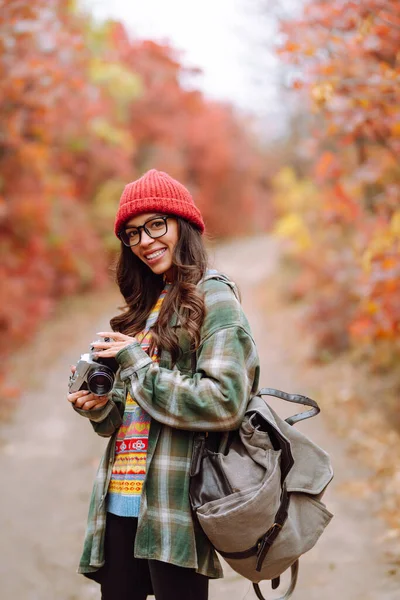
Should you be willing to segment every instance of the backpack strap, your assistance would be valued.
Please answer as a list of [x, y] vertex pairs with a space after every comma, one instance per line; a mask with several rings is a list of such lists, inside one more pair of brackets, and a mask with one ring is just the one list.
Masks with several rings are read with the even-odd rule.
[[[299, 565], [299, 561], [297, 560], [291, 565], [291, 579], [289, 587], [284, 596], [283, 596], [276, 600], [287, 600], [291, 597], [296, 585], [298, 576]], [[259, 584], [253, 582], [253, 588], [258, 599], [261, 600], [266, 600], [262, 593], [260, 589]], [[273, 589], [276, 589], [276, 587], [273, 586]]]
[[294, 415], [285, 419], [288, 424], [292, 425], [300, 421], [316, 416], [320, 411], [318, 404], [313, 400], [307, 396], [296, 394], [291, 394], [272, 388], [262, 388], [256, 395], [261, 397], [265, 395], [273, 396], [289, 402], [300, 404], [311, 407], [311, 410], [305, 411]]

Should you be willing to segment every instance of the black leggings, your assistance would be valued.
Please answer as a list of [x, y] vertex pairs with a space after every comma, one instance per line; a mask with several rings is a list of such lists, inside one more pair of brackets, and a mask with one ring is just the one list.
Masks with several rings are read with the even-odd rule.
[[127, 517], [120, 517], [107, 512], [107, 518], [105, 540], [105, 564], [99, 572], [99, 578], [101, 586], [101, 600], [146, 600], [147, 596], [154, 594], [157, 600], [208, 600], [208, 577], [199, 574], [193, 569], [185, 568], [154, 560], [136, 559], [133, 555], [133, 549], [137, 526], [137, 518]]

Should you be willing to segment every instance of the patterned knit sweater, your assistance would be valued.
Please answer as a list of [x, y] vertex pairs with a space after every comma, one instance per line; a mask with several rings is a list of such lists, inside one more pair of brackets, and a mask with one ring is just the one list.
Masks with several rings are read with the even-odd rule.
[[[146, 474], [146, 464], [148, 440], [150, 424], [150, 417], [135, 401], [128, 392], [127, 396], [123, 421], [116, 438], [115, 457], [107, 498], [107, 511], [120, 516], [130, 516], [137, 517], [139, 513], [141, 493]], [[136, 336], [141, 345], [142, 349], [148, 353], [151, 341], [151, 327], [156, 323], [164, 298], [171, 284], [166, 284], [160, 296], [147, 319], [144, 331]], [[158, 360], [156, 351], [152, 357], [154, 361]]]

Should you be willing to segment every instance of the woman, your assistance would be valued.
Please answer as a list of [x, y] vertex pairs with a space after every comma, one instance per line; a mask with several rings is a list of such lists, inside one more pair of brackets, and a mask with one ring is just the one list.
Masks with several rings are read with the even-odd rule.
[[152, 170], [124, 188], [115, 222], [115, 232], [121, 241], [121, 253], [117, 269], [117, 283], [126, 302], [125, 311], [111, 320], [112, 332], [99, 332], [98, 336], [111, 338], [110, 342], [98, 341], [93, 344], [98, 357], [114, 357], [120, 366], [112, 393], [104, 398], [82, 391], [69, 394], [68, 398], [78, 413], [89, 418], [98, 435], [111, 437], [98, 471], [91, 499], [87, 532], [79, 572], [101, 583], [102, 600], [144, 600], [153, 592], [157, 600], [208, 600], [208, 579], [222, 577], [222, 571], [217, 556], [192, 514], [189, 499], [189, 474], [194, 433], [199, 431], [218, 432], [236, 429], [240, 424], [250, 395], [257, 390], [259, 371], [258, 356], [248, 323], [241, 309], [235, 285], [224, 276], [207, 268], [207, 259], [202, 239], [204, 221], [187, 188], [165, 173]]

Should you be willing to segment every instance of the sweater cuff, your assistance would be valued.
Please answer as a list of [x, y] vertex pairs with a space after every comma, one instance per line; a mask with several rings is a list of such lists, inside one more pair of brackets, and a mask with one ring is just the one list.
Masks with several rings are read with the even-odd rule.
[[120, 375], [122, 381], [123, 381], [143, 367], [152, 363], [152, 359], [148, 355], [141, 347], [139, 342], [135, 341], [118, 352], [115, 357], [121, 368]]

